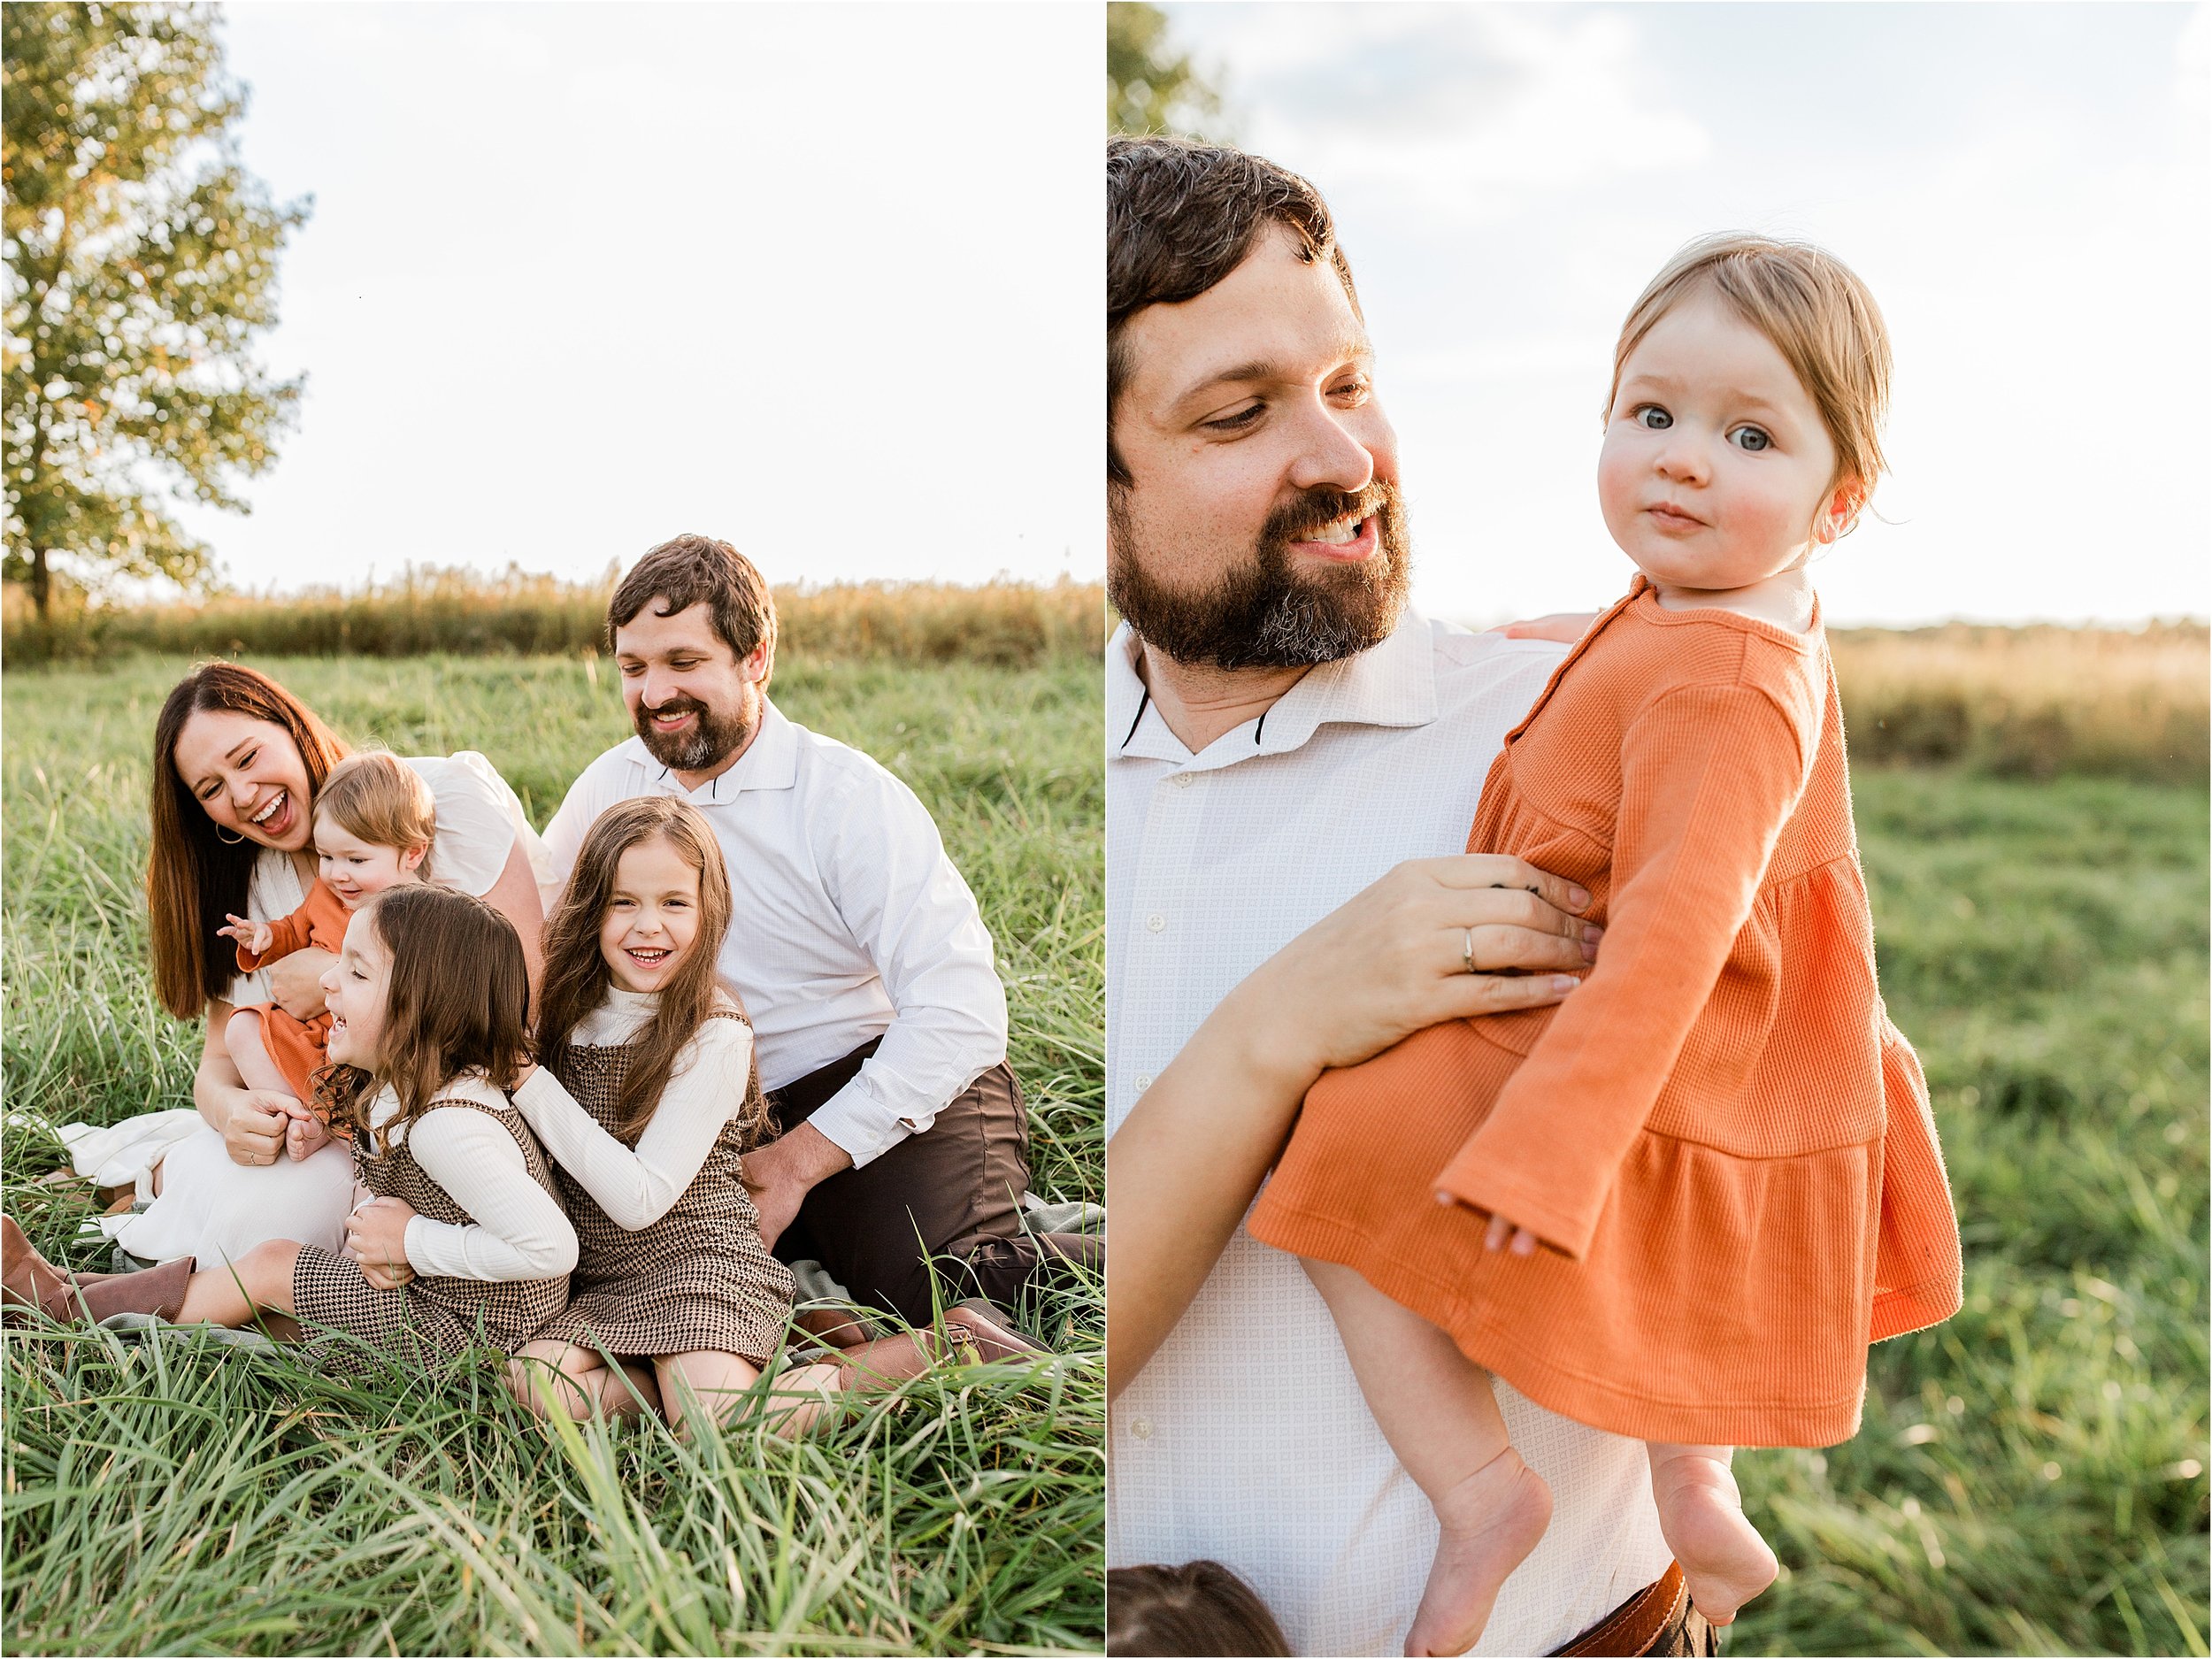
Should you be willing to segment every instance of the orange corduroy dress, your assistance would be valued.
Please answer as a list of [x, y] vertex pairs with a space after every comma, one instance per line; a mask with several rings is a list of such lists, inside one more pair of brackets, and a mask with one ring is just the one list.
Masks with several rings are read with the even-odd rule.
[[[1646, 1440], [1755, 1446], [1828, 1446], [1856, 1432], [1868, 1343], [1943, 1320], [1961, 1303], [1958, 1233], [1918, 1060], [1887, 1018], [1876, 987], [1871, 924], [1851, 817], [1839, 705], [1820, 624], [1801, 636], [1724, 610], [1666, 611], [1642, 578], [1563, 661], [1488, 773], [1469, 850], [1509, 853], [1588, 888], [1605, 933], [1597, 964], [1562, 1005], [1435, 1025], [1359, 1066], [1327, 1073], [1309, 1094], [1289, 1147], [1248, 1220], [1253, 1235], [1282, 1249], [1349, 1265], [1536, 1402], [1586, 1425]], [[1484, 1248], [1493, 1211], [1546, 1241], [1530, 1256]]]
[[[263, 1044], [299, 1100], [307, 1103], [327, 1125], [328, 1113], [316, 1102], [310, 1076], [326, 1064], [330, 1020], [326, 1013], [303, 1023], [272, 1003], [241, 1009], [258, 1016]], [[319, 878], [311, 887], [299, 910], [273, 923], [271, 949], [257, 956], [241, 944], [235, 954], [240, 972], [250, 972], [309, 946], [338, 954], [352, 914], [328, 885]], [[340, 1131], [349, 1137], [350, 1130], [339, 1125]]]

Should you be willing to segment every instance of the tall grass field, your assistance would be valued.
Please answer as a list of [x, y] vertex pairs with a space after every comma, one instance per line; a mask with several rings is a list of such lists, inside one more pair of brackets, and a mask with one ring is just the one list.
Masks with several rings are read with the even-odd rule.
[[[4, 1562], [0, 1646], [12, 1654], [877, 1654], [1095, 1651], [1102, 1631], [1102, 1293], [1094, 1286], [1027, 1311], [1061, 1356], [1052, 1365], [941, 1371], [794, 1445], [744, 1423], [681, 1445], [658, 1425], [541, 1428], [480, 1375], [393, 1376], [354, 1388], [293, 1363], [173, 1332], [152, 1342], [11, 1332], [5, 1343]], [[1099, 1198], [1102, 1084], [1101, 682], [1091, 649], [1034, 653], [1021, 665], [784, 654], [773, 693], [793, 718], [866, 749], [909, 782], [931, 808], [994, 933], [1012, 1016], [1011, 1061], [1030, 1095], [1035, 1187], [1049, 1198]], [[89, 1195], [38, 1181], [65, 1161], [46, 1125], [187, 1104], [200, 1032], [162, 1015], [150, 993], [142, 886], [151, 721], [187, 657], [146, 656], [4, 676], [5, 1204], [50, 1256], [98, 1267], [103, 1251], [76, 1238]], [[485, 751], [541, 826], [580, 768], [628, 731], [612, 673], [590, 656], [255, 658], [350, 738], [413, 754]]]

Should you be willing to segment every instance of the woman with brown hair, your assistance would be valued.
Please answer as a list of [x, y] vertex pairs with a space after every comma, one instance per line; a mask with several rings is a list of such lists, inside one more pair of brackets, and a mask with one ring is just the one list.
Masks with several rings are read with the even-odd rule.
[[[198, 664], [172, 690], [157, 719], [150, 792], [151, 846], [147, 883], [157, 996], [175, 1018], [207, 1017], [204, 1045], [192, 1093], [206, 1127], [172, 1148], [157, 1172], [158, 1200], [116, 1235], [125, 1251], [149, 1259], [234, 1259], [264, 1240], [285, 1238], [334, 1248], [342, 1235], [352, 1176], [342, 1148], [326, 1148], [296, 1163], [282, 1155], [288, 1118], [281, 1097], [248, 1087], [225, 1045], [224, 1025], [238, 1006], [273, 1003], [300, 1020], [323, 1011], [322, 976], [334, 959], [325, 951], [303, 949], [255, 973], [238, 974], [231, 941], [219, 933], [229, 914], [270, 922], [296, 910], [318, 872], [311, 840], [315, 795], [348, 748], [313, 712], [276, 682], [249, 667], [219, 662]], [[480, 754], [406, 760], [430, 787], [436, 809], [439, 883], [484, 898], [516, 928], [534, 984], [542, 913], [537, 888], [542, 850], [513, 793]]]

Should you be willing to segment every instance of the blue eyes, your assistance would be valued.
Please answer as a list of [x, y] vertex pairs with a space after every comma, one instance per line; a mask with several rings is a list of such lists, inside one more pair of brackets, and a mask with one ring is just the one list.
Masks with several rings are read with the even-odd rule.
[[[1757, 426], [1747, 424], [1731, 429], [1726, 435], [1727, 442], [1747, 453], [1763, 453], [1771, 449], [1774, 442], [1770, 434]], [[1662, 431], [1671, 429], [1674, 424], [1673, 416], [1662, 406], [1644, 403], [1632, 411], [1629, 419], [1645, 430]]]

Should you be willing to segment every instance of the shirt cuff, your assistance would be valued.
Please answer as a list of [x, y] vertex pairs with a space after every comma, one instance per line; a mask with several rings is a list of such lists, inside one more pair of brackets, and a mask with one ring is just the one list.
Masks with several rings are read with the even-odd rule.
[[856, 1170], [865, 1165], [917, 1132], [864, 1087], [862, 1077], [856, 1077], [804, 1120], [849, 1156]]
[[[441, 1233], [457, 1233], [460, 1229], [418, 1214], [408, 1221], [402, 1243], [409, 1264], [419, 1276], [465, 1277], [465, 1260], [457, 1251], [451, 1258], [442, 1247]], [[456, 1258], [462, 1271], [456, 1272]]]

